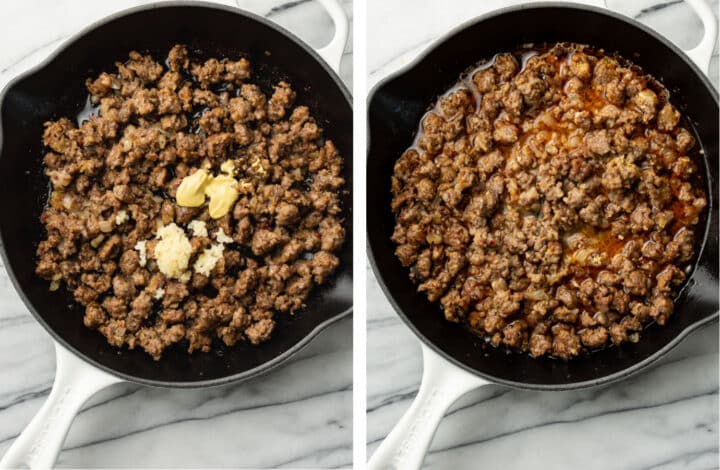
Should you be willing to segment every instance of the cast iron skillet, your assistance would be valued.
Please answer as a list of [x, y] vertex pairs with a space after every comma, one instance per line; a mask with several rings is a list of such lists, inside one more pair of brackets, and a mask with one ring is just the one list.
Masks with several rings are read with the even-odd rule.
[[[310, 47], [268, 20], [238, 10], [210, 4], [162, 5], [136, 10], [96, 25], [67, 45], [40, 69], [11, 84], [6, 91], [1, 107], [2, 143], [0, 150], [0, 201], [11, 201], [0, 212], [0, 232], [3, 260], [14, 283], [31, 312], [61, 344], [82, 355], [91, 363], [129, 380], [147, 384], [174, 387], [216, 385], [255, 375], [291, 354], [322, 326], [350, 312], [352, 295], [352, 237], [348, 236], [340, 254], [341, 262], [335, 282], [316, 290], [306, 310], [294, 316], [278, 316], [278, 325], [271, 340], [257, 347], [242, 344], [210, 354], [187, 354], [181, 346], [168, 352], [157, 362], [140, 350], [118, 352], [107, 344], [103, 336], [82, 326], [82, 312], [65, 289], [49, 293], [47, 283], [34, 274], [35, 249], [43, 234], [39, 218], [47, 197], [48, 181], [42, 171], [42, 125], [46, 120], [75, 115], [83, 108], [87, 94], [84, 85], [84, 79], [112, 69], [114, 61], [125, 57], [130, 50], [149, 51], [156, 57], [165, 57], [174, 43], [182, 43], [201, 50], [209, 57], [246, 55], [253, 66], [253, 80], [267, 90], [282, 79], [287, 79], [297, 93], [296, 103], [308, 105], [328, 136], [333, 139], [345, 159], [344, 174], [348, 189], [352, 189], [352, 110], [349, 92], [339, 79]], [[352, 202], [349, 190], [343, 198], [347, 233], [352, 234], [350, 211]]]
[[[31, 312], [59, 344], [92, 365], [116, 377], [143, 384], [170, 387], [194, 387], [218, 385], [250, 378], [266, 371], [291, 357], [323, 329], [352, 311], [352, 111], [350, 94], [339, 78], [315, 51], [292, 34], [264, 18], [234, 8], [202, 2], [174, 2], [150, 5], [121, 12], [91, 26], [68, 42], [42, 65], [12, 82], [5, 90], [0, 102], [0, 200], [5, 202], [0, 213], [0, 234], [2, 258], [15, 287]], [[339, 254], [341, 264], [333, 281], [313, 292], [307, 302], [308, 307], [294, 316], [277, 315], [278, 325], [271, 340], [259, 346], [242, 344], [229, 348], [219, 344], [214, 352], [189, 354], [180, 346], [167, 351], [159, 362], [140, 350], [118, 350], [108, 345], [103, 336], [83, 326], [82, 311], [64, 288], [50, 293], [47, 282], [34, 275], [35, 249], [43, 234], [39, 216], [47, 199], [48, 181], [42, 171], [43, 150], [41, 140], [44, 121], [78, 114], [86, 101], [85, 79], [113, 69], [115, 61], [124, 59], [131, 50], [150, 52], [156, 57], [165, 57], [174, 43], [183, 43], [209, 57], [248, 57], [253, 67], [253, 80], [267, 92], [282, 79], [288, 80], [297, 92], [296, 103], [307, 105], [345, 159], [343, 174], [348, 190], [342, 198], [347, 239]], [[347, 23], [337, 2], [323, 1], [336, 22], [336, 33], [345, 36]], [[338, 63], [346, 37], [342, 37], [336, 59]], [[343, 19], [338, 24], [337, 11]]]
[[[682, 51], [652, 30], [623, 16], [594, 7], [553, 3], [543, 3], [504, 9], [462, 25], [437, 43], [412, 65], [378, 84], [369, 97], [369, 124], [367, 173], [376, 191], [367, 190], [367, 221], [369, 256], [378, 281], [398, 314], [426, 346], [451, 363], [474, 376], [496, 383], [518, 388], [542, 390], [566, 390], [607, 384], [641, 371], [660, 358], [692, 331], [718, 317], [718, 97], [709, 80]], [[692, 274], [675, 302], [675, 313], [665, 327], [649, 327], [638, 343], [609, 348], [569, 362], [544, 358], [534, 359], [525, 354], [509, 354], [501, 348], [486, 347], [483, 341], [460, 326], [445, 320], [437, 304], [431, 304], [409, 279], [407, 268], [402, 267], [394, 253], [395, 246], [390, 239], [395, 224], [391, 207], [390, 183], [394, 162], [411, 143], [421, 117], [439, 94], [451, 87], [466, 68], [499, 52], [511, 51], [526, 43], [567, 41], [589, 44], [629, 58], [663, 82], [671, 92], [673, 102], [691, 121], [705, 157], [701, 165], [705, 173], [709, 203], [707, 226], [698, 228], [700, 252]]]

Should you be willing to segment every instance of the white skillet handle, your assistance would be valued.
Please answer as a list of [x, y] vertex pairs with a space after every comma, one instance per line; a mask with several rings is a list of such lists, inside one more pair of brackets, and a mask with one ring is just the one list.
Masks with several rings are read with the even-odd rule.
[[717, 38], [718, 31], [717, 20], [712, 9], [711, 9], [706, 0], [685, 0], [693, 9], [700, 18], [703, 24], [704, 30], [703, 36], [699, 44], [692, 49], [685, 51], [686, 53], [701, 70], [707, 74], [712, 54]]
[[122, 380], [93, 367], [80, 359], [59, 344], [55, 343], [57, 363], [56, 377], [50, 395], [40, 410], [10, 448], [0, 461], [0, 468], [5, 469], [27, 468], [34, 469], [48, 469], [53, 467], [73, 420], [84, 403], [98, 391]]
[[326, 61], [335, 72], [339, 73], [340, 65], [345, 46], [347, 42], [349, 34], [349, 23], [342, 7], [338, 0], [317, 0], [328, 12], [335, 26], [335, 32], [333, 37], [327, 45], [317, 50], [318, 54]]
[[412, 470], [420, 468], [438, 426], [446, 411], [456, 400], [469, 391], [491, 383], [453, 365], [423, 344], [422, 347], [424, 368], [422, 380], [417, 396], [411, 406], [370, 459], [367, 468], [369, 470]]

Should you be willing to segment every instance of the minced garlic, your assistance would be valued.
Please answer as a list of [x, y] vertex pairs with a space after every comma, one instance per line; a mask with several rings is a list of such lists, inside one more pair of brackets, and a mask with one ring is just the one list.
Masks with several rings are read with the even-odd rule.
[[94, 248], [98, 248], [105, 238], [106, 237], [102, 234], [101, 234], [94, 238], [90, 241], [90, 245]]
[[193, 267], [196, 272], [208, 276], [219, 260], [223, 256], [224, 245], [220, 244], [214, 244], [209, 248], [205, 249], [198, 257]]
[[240, 180], [238, 184], [238, 191], [244, 194], [251, 193], [254, 187], [253, 185], [250, 181], [244, 180]]
[[261, 160], [257, 157], [250, 165], [253, 170], [258, 174], [262, 176], [266, 175], [266, 171], [264, 168], [261, 163]]
[[215, 239], [222, 244], [233, 243], [234, 241], [232, 238], [225, 234], [222, 228], [219, 228], [217, 232], [215, 234]]
[[120, 225], [127, 221], [130, 218], [125, 210], [121, 210], [116, 214], [115, 219], [115, 221], [116, 225]]
[[161, 299], [164, 296], [165, 290], [161, 287], [157, 289], [154, 295], [154, 298], [157, 300]]
[[192, 231], [193, 236], [198, 237], [207, 237], [208, 235], [207, 227], [205, 222], [200, 220], [192, 220], [188, 225], [188, 229]]
[[147, 263], [147, 260], [146, 241], [144, 240], [140, 241], [138, 241], [134, 247], [134, 249], [138, 251], [139, 255], [139, 263], [141, 267], [145, 267]]
[[170, 278], [179, 278], [184, 274], [187, 269], [192, 251], [192, 247], [184, 231], [174, 223], [163, 227], [158, 231], [156, 236], [159, 240], [155, 248], [154, 252], [158, 268], [164, 275]]

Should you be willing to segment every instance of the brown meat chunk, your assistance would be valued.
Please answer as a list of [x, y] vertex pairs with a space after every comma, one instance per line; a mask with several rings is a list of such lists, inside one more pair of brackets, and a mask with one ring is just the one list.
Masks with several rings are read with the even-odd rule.
[[592, 348], [598, 348], [604, 346], [607, 342], [609, 338], [608, 330], [604, 327], [598, 327], [584, 330], [580, 335], [581, 340], [583, 345]]
[[671, 131], [679, 123], [680, 119], [680, 113], [671, 105], [668, 103], [663, 106], [663, 107], [658, 114], [657, 121], [658, 129], [665, 131]]
[[252, 250], [255, 255], [262, 255], [270, 251], [282, 242], [283, 238], [281, 234], [275, 231], [264, 229], [262, 229], [255, 232], [252, 239]]
[[251, 343], [256, 345], [268, 340], [275, 326], [275, 322], [270, 319], [262, 319], [245, 328], [245, 335], [247, 336]]
[[287, 111], [294, 101], [296, 96], [295, 93], [287, 82], [282, 81], [274, 88], [274, 92], [268, 103], [268, 118], [273, 121], [277, 121], [285, 117]]
[[296, 205], [287, 203], [285, 202], [281, 202], [277, 209], [276, 221], [278, 225], [290, 225], [298, 221], [299, 217], [299, 209]]

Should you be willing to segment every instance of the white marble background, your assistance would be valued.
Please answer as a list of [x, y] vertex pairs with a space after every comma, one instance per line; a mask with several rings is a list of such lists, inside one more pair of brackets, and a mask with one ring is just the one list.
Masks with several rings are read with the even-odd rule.
[[[559, 469], [694, 470], [719, 468], [718, 455], [718, 325], [714, 324], [690, 336], [657, 367], [644, 374], [601, 390], [546, 393], [507, 390], [501, 387], [487, 388], [465, 395], [450, 411], [441, 424], [425, 462], [427, 469]], [[368, 457], [409, 406], [417, 390], [422, 370], [419, 342], [397, 316], [379, 288], [372, 271], [368, 268], [368, 357], [367, 361]], [[370, 85], [409, 61], [421, 50], [451, 27], [508, 1], [449, 0], [441, 3], [430, 0], [368, 0], [368, 66], [370, 70]], [[682, 47], [689, 48], [699, 41], [702, 31], [700, 20], [680, 0], [607, 0], [610, 8], [625, 13], [656, 29]], [[716, 49], [710, 75], [717, 87], [718, 58]], [[718, 0], [710, 4], [717, 10]]]
[[[352, 466], [352, 341], [352, 321], [345, 319], [324, 332], [288, 364], [262, 377], [240, 385], [198, 390], [166, 390], [120, 384], [95, 396], [75, 420], [58, 462], [58, 467], [87, 468], [216, 468], [220, 467], [249, 468], [336, 468]], [[34, 321], [13, 289], [4, 268], [0, 266], [0, 456], [4, 453], [39, 408], [49, 392], [54, 377], [54, 353], [49, 335]], [[14, 76], [40, 61], [66, 38], [88, 24], [113, 12], [146, 2], [135, 0], [98, 1], [94, 0], [14, 0], [0, 2], [0, 87]], [[240, 0], [221, 2], [243, 7], [271, 18], [314, 46], [321, 46], [329, 40], [333, 32], [331, 21], [318, 4], [309, 0]], [[351, 87], [352, 41], [347, 46], [341, 70], [342, 79]], [[352, 0], [342, 0], [346, 13], [352, 17]]]

